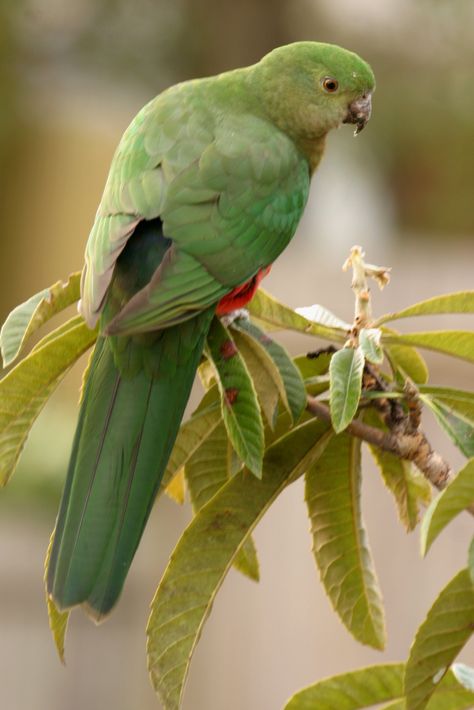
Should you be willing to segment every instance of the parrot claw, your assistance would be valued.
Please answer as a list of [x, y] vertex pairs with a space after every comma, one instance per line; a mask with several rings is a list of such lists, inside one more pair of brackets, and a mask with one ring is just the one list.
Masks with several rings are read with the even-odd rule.
[[240, 308], [232, 311], [220, 317], [222, 323], [225, 327], [229, 327], [233, 322], [239, 319], [250, 320], [250, 316], [248, 310], [244, 308]]

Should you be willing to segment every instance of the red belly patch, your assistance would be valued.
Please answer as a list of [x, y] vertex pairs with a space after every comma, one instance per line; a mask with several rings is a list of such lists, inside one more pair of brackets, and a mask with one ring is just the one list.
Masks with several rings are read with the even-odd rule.
[[237, 309], [242, 308], [252, 299], [262, 279], [269, 273], [271, 266], [269, 266], [259, 270], [250, 280], [235, 288], [218, 302], [216, 311], [217, 315], [224, 315]]

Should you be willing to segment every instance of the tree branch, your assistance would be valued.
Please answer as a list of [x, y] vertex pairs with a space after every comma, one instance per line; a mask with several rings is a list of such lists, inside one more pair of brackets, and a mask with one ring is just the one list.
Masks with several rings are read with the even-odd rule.
[[[394, 434], [390, 432], [386, 432], [366, 424], [358, 420], [353, 420], [346, 428], [349, 433], [398, 457], [415, 463], [420, 470], [437, 489], [443, 490], [453, 478], [454, 474], [450, 466], [438, 453], [433, 450], [424, 433], [419, 429], [409, 434]], [[307, 397], [307, 410], [316, 416], [329, 422], [331, 419], [329, 407], [312, 396]]]
[[[398, 433], [386, 432], [366, 424], [358, 420], [354, 420], [347, 426], [347, 432], [360, 439], [400, 458], [413, 462], [437, 490], [443, 490], [453, 479], [455, 474], [450, 466], [432, 447], [422, 430], [418, 428], [410, 433]], [[329, 407], [308, 394], [306, 410], [315, 416], [331, 423], [331, 419]], [[466, 509], [474, 516], [474, 505]]]

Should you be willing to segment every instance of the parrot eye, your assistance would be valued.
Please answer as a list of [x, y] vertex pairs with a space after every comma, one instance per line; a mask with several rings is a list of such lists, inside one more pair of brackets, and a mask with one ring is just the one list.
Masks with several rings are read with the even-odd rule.
[[329, 77], [325, 77], [322, 82], [323, 89], [328, 93], [334, 93], [338, 90], [339, 84], [337, 80], [333, 78]]

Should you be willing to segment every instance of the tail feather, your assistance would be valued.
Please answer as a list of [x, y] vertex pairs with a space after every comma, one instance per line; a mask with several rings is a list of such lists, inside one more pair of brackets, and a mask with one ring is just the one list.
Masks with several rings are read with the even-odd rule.
[[96, 347], [82, 405], [56, 530], [48, 571], [48, 589], [59, 608], [66, 609], [82, 603], [95, 619], [99, 620], [109, 612], [117, 600], [147, 520], [172, 448], [187, 401], [212, 315], [208, 312], [198, 317], [198, 327], [184, 324], [167, 331], [168, 340], [183, 337], [188, 355], [175, 371], [160, 367], [157, 374], [144, 367], [131, 377], [122, 373], [115, 361], [109, 339], [100, 339]]

